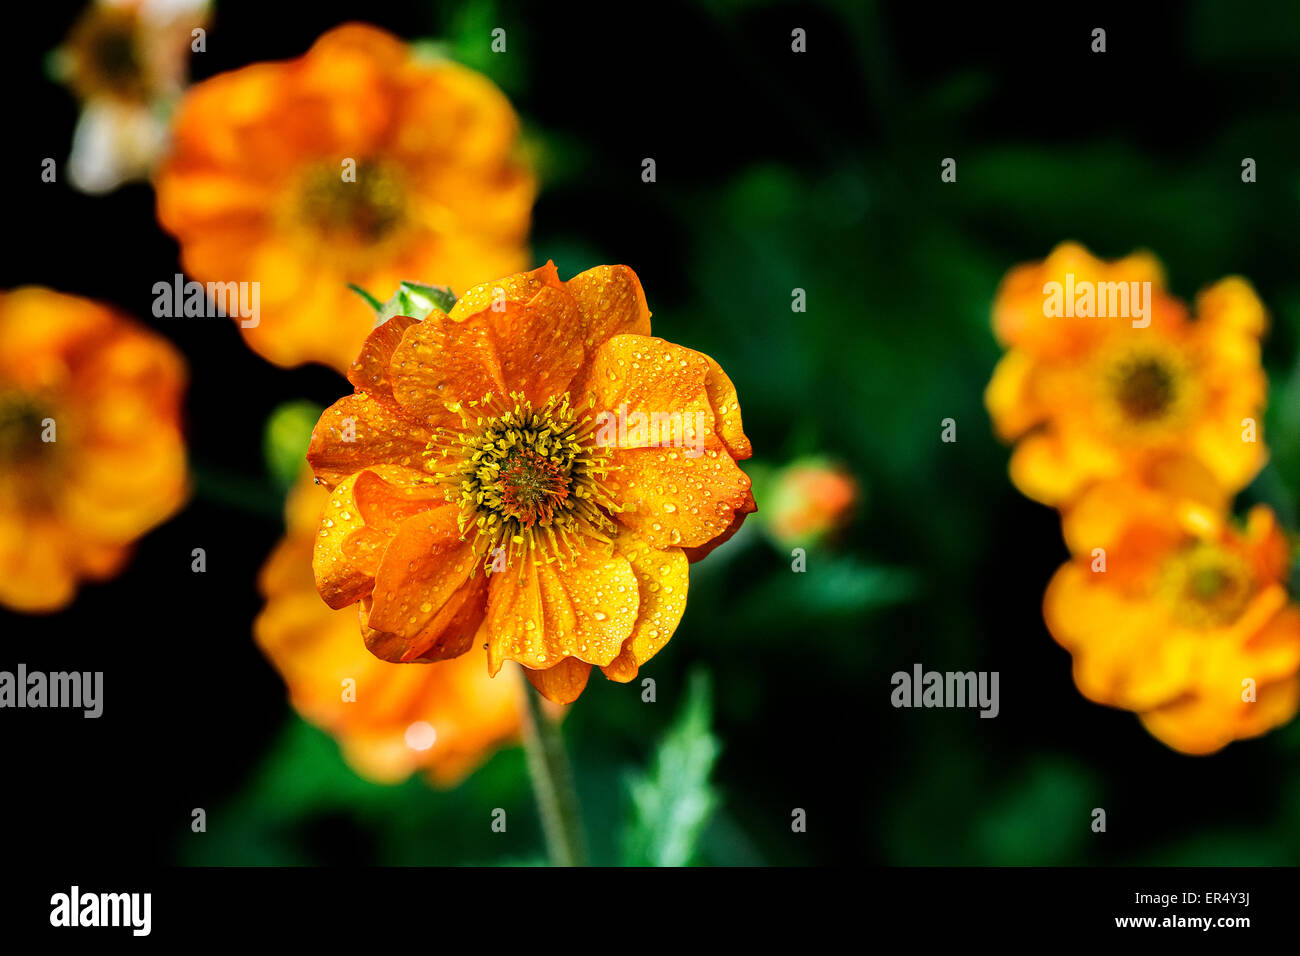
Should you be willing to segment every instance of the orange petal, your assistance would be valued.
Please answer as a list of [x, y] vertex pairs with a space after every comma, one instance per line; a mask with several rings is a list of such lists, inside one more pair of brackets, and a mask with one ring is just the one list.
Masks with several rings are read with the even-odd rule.
[[431, 436], [430, 431], [417, 421], [411, 421], [394, 403], [363, 393], [358, 393], [341, 399], [325, 410], [313, 432], [306, 458], [317, 476], [328, 488], [371, 465], [395, 464], [419, 471], [424, 460], [423, 453]]
[[543, 670], [525, 668], [524, 672], [528, 679], [542, 696], [555, 703], [563, 705], [571, 703], [579, 697], [587, 684], [592, 665], [573, 657], [567, 657], [553, 667]]
[[[1193, 425], [1190, 451], [1212, 470], [1222, 486], [1230, 493], [1235, 493], [1250, 483], [1268, 461], [1268, 450], [1259, 424], [1255, 441], [1243, 441], [1243, 419], [1255, 418], [1258, 423], [1260, 414], [1259, 408], [1251, 404], [1234, 404], [1205, 414]], [[1263, 378], [1262, 372], [1257, 370], [1254, 377]], [[1237, 387], [1245, 388], [1244, 377]]]
[[623, 265], [594, 267], [577, 275], [563, 285], [576, 301], [583, 317], [585, 347], [590, 354], [615, 335], [626, 333], [649, 336], [651, 332], [651, 317], [639, 279], [632, 269]]
[[582, 363], [581, 316], [574, 301], [563, 290], [544, 286], [529, 302], [507, 301], [502, 311], [487, 310], [459, 322], [435, 312], [406, 332], [391, 362], [394, 392], [404, 409], [430, 423], [454, 427], [460, 424], [460, 415], [446, 408], [448, 402], [470, 402], [491, 393], [500, 397], [518, 391], [536, 403], [564, 391]]
[[618, 655], [636, 620], [639, 602], [637, 581], [628, 559], [619, 554], [607, 555], [588, 549], [561, 568], [557, 563], [525, 563], [522, 585], [516, 567], [492, 576], [489, 605], [489, 671], [495, 674], [502, 660], [515, 660], [529, 668], [543, 669], [570, 655], [597, 665], [609, 664]]
[[581, 402], [594, 395], [595, 407], [593, 415], [602, 426], [597, 433], [597, 442], [614, 448], [641, 448], [670, 445], [724, 448], [714, 429], [714, 415], [705, 383], [711, 371], [709, 357], [658, 338], [638, 335], [616, 335], [598, 349], [584, 378], [575, 384], [576, 398]]
[[443, 491], [437, 485], [422, 481], [424, 474], [391, 466], [380, 466], [375, 470], [362, 472], [357, 478], [354, 495], [357, 507], [366, 525], [394, 535], [402, 522], [409, 517], [445, 504]]
[[752, 457], [752, 445], [744, 432], [736, 389], [719, 364], [712, 357], [705, 356], [710, 368], [705, 380], [706, 393], [714, 415], [714, 426], [718, 435], [734, 459], [743, 460]]
[[1245, 537], [1248, 553], [1259, 577], [1271, 581], [1283, 581], [1287, 576], [1290, 565], [1290, 546], [1285, 532], [1279, 524], [1275, 513], [1267, 505], [1257, 504], [1251, 508], [1247, 515], [1245, 525]]
[[52, 520], [18, 512], [0, 511], [0, 603], [26, 613], [45, 613], [55, 611], [69, 603], [75, 595], [76, 585], [75, 551], [78, 545], [73, 533]]
[[478, 285], [465, 291], [459, 298], [450, 313], [451, 318], [460, 321], [490, 309], [495, 301], [500, 301], [524, 303], [530, 300], [544, 287], [562, 289], [563, 285], [553, 262], [549, 260], [545, 265], [534, 270], [510, 275], [500, 279]]
[[1074, 678], [1080, 692], [1093, 701], [1139, 711], [1151, 709], [1176, 699], [1189, 685], [1194, 673], [1197, 635], [1190, 639], [1176, 629], [1155, 601], [1129, 600], [1119, 589], [1105, 580], [1109, 573], [1093, 573], [1086, 562], [1078, 561], [1065, 564], [1051, 580], [1044, 598], [1044, 619], [1052, 636], [1074, 656]]
[[626, 683], [635, 678], [639, 668], [654, 656], [668, 641], [676, 629], [685, 610], [688, 590], [689, 565], [683, 549], [655, 550], [645, 540], [625, 531], [615, 539], [615, 550], [627, 559], [637, 579], [639, 602], [636, 621], [631, 635], [624, 641], [619, 656], [601, 669], [608, 679]]
[[383, 535], [372, 530], [368, 535], [363, 518], [354, 496], [355, 485], [368, 471], [344, 479], [330, 493], [321, 511], [319, 531], [314, 540], [312, 566], [318, 590], [325, 603], [336, 610], [354, 603], [371, 590], [385, 539]]
[[616, 452], [612, 458], [617, 470], [611, 471], [607, 483], [615, 500], [627, 509], [614, 517], [619, 523], [641, 535], [655, 548], [680, 547], [699, 548], [729, 532], [734, 533], [738, 514], [742, 517], [754, 507], [750, 479], [726, 452], [707, 448], [698, 459], [673, 449], [643, 448]]
[[997, 364], [984, 394], [984, 402], [999, 438], [1005, 441], [1012, 441], [1041, 421], [1047, 415], [1033, 391], [1034, 372], [1040, 365], [1029, 353], [1019, 349], [1012, 349], [1003, 355]]
[[464, 322], [454, 320], [436, 311], [406, 330], [392, 357], [390, 371], [394, 395], [406, 414], [431, 426], [460, 427], [460, 414], [447, 408], [449, 403], [477, 401], [487, 393], [502, 395], [505, 391], [495, 341], [487, 322], [479, 318]]
[[[490, 577], [487, 619], [488, 641], [488, 671], [491, 676], [496, 676], [505, 660], [519, 658], [515, 655], [522, 649], [531, 652], [532, 642], [543, 643], [544, 620], [537, 565], [531, 561], [524, 561], [521, 567], [494, 574]], [[542, 660], [537, 666], [546, 666]]]
[[348, 369], [347, 378], [357, 389], [395, 402], [389, 370], [389, 363], [405, 331], [420, 320], [407, 316], [394, 316], [373, 330], [367, 337], [357, 358]]
[[1234, 649], [1235, 653], [1220, 667], [1239, 687], [1242, 678], [1250, 677], [1260, 684], [1294, 674], [1300, 667], [1300, 607], [1289, 604]]
[[752, 492], [748, 494], [747, 500], [736, 510], [731, 526], [702, 546], [683, 549], [689, 563], [695, 563], [705, 558], [715, 549], [728, 541], [740, 528], [748, 515], [758, 511]]
[[1196, 300], [1196, 311], [1199, 320], [1197, 324], [1207, 323], [1235, 331], [1254, 338], [1262, 337], [1268, 326], [1268, 315], [1253, 287], [1247, 280], [1239, 276], [1228, 276], [1198, 293]]
[[[380, 474], [367, 470], [342, 481], [329, 496], [321, 512], [319, 532], [315, 535], [312, 565], [317, 577], [318, 589], [326, 604], [335, 609], [346, 607], [371, 591], [383, 554], [402, 521], [411, 516], [444, 505], [441, 494], [427, 484], [412, 484], [402, 480], [409, 470], [388, 466], [376, 466]], [[396, 478], [396, 483], [384, 478]]]
[[1257, 736], [1291, 719], [1300, 705], [1300, 678], [1292, 678], [1258, 686], [1254, 703], [1242, 701], [1240, 681], [1234, 678], [1222, 681], [1195, 694], [1190, 694], [1169, 705], [1140, 715], [1142, 723], [1150, 733], [1168, 746], [1183, 753], [1202, 755], [1216, 752], [1234, 740]]
[[484, 575], [476, 575], [452, 594], [439, 611], [412, 638], [406, 634], [379, 630], [370, 626], [370, 613], [373, 603], [368, 597], [363, 603], [361, 621], [365, 645], [372, 654], [383, 660], [398, 663], [425, 663], [450, 660], [459, 657], [471, 649], [486, 617], [488, 585]]
[[469, 323], [486, 320], [493, 335], [503, 383], [509, 392], [520, 391], [535, 405], [565, 391], [583, 363], [583, 317], [571, 296], [562, 289], [545, 286], [527, 304], [510, 303], [500, 312], [488, 311]]
[[637, 617], [639, 604], [637, 579], [627, 558], [619, 554], [607, 555], [594, 548], [578, 552], [576, 559], [562, 567], [558, 564], [542, 564], [539, 572], [547, 642], [556, 652], [569, 654], [594, 664], [606, 665], [619, 654], [624, 642], [631, 634]]
[[1021, 438], [1013, 450], [1009, 466], [1009, 472], [1012, 482], [1024, 495], [1038, 502], [1052, 506], [1066, 506], [1080, 493], [1090, 478], [1103, 476], [1088, 467], [1088, 463], [1081, 460], [1071, 443], [1050, 432], [1035, 432]]
[[[447, 625], [453, 620], [460, 620], [461, 602], [467, 600], [475, 589], [465, 584], [479, 563], [470, 544], [460, 539], [455, 508], [443, 507], [417, 514], [402, 521], [393, 539], [385, 551], [375, 576], [373, 600], [366, 622], [369, 628], [392, 635], [383, 645], [385, 659], [408, 660], [427, 655], [429, 647], [439, 636], [437, 625]], [[459, 592], [459, 602], [452, 603]], [[472, 608], [465, 613], [472, 618]]]

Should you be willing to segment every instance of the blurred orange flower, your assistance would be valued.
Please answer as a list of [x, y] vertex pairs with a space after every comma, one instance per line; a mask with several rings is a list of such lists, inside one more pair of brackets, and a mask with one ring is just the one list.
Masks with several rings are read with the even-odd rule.
[[310, 568], [323, 496], [307, 468], [286, 500], [286, 534], [261, 569], [260, 588], [267, 601], [254, 626], [255, 639], [286, 681], [292, 704], [306, 720], [336, 736], [346, 761], [360, 775], [375, 782], [396, 783], [422, 770], [444, 787], [457, 783], [499, 747], [518, 738], [521, 718], [520, 682], [513, 680], [492, 681], [478, 661], [465, 656], [436, 666], [406, 667], [384, 662], [368, 652], [359, 635], [355, 611], [329, 609], [320, 600]]
[[[1088, 541], [1096, 550], [1080, 554], [1056, 573], [1044, 598], [1044, 618], [1054, 638], [1073, 654], [1075, 684], [1092, 701], [1141, 712], [1145, 726], [1170, 746], [1188, 753], [1211, 753], [1234, 739], [1256, 735], [1290, 719], [1296, 711], [1300, 648], [1300, 608], [1289, 602], [1285, 584], [1289, 566], [1289, 548], [1269, 508], [1256, 506], [1240, 531], [1212, 509], [1188, 504], [1173, 506], [1156, 496], [1123, 502], [1120, 485], [1090, 490], [1099, 500], [1080, 502], [1080, 513], [1101, 514], [1118, 506], [1118, 518], [1109, 522], [1091, 521]], [[1080, 540], [1084, 533], [1067, 522], [1067, 538]]]
[[[984, 396], [996, 430], [1004, 440], [1017, 441], [1010, 463], [1011, 479], [1024, 494], [1047, 505], [1066, 506], [1093, 481], [1188, 469], [1208, 472], [1228, 496], [1250, 483], [1268, 457], [1257, 423], [1268, 385], [1261, 366], [1259, 340], [1267, 325], [1265, 311], [1249, 284], [1241, 278], [1223, 279], [1197, 296], [1197, 320], [1190, 320], [1185, 306], [1166, 292], [1159, 263], [1146, 253], [1111, 262], [1097, 260], [1078, 244], [1059, 245], [1045, 261], [1017, 267], [1005, 276], [994, 303], [994, 329], [1006, 351]], [[1063, 291], [1066, 302], [1048, 302]], [[1077, 303], [1070, 294], [1081, 289]]]
[[182, 100], [174, 126], [175, 147], [156, 178], [158, 221], [179, 239], [184, 270], [201, 281], [260, 281], [261, 321], [241, 329], [250, 347], [284, 367], [314, 360], [345, 371], [374, 322], [345, 285], [385, 290], [416, 277], [460, 289], [526, 265], [525, 241], [536, 187], [532, 174], [516, 159], [518, 122], [507, 100], [485, 77], [450, 62], [424, 60], [390, 33], [353, 23], [327, 31], [300, 59], [256, 64], [195, 84]]
[[187, 468], [179, 418], [186, 373], [182, 357], [169, 343], [106, 306], [37, 286], [0, 293], [0, 603], [24, 612], [53, 612], [71, 602], [80, 579], [102, 579], [116, 574], [128, 557], [133, 540], [175, 512], [188, 494]]
[[93, 194], [110, 191], [125, 181], [146, 178], [167, 147], [169, 113], [188, 79], [188, 59], [195, 41], [194, 31], [207, 26], [210, 4], [207, 0], [93, 0], [82, 14], [64, 44], [50, 57], [54, 75], [73, 90], [82, 105], [69, 160], [69, 175], [74, 187]]
[[848, 521], [859, 498], [859, 486], [852, 474], [838, 464], [820, 459], [813, 458], [796, 461], [777, 472], [773, 479], [764, 510], [768, 531], [779, 543], [792, 545], [811, 544], [841, 527]]
[[713, 358], [650, 336], [650, 314], [636, 273], [624, 266], [600, 266], [563, 283], [550, 264], [471, 289], [445, 314], [435, 311], [421, 321], [397, 316], [374, 330], [348, 374], [357, 391], [326, 410], [313, 434], [307, 461], [332, 492], [322, 514], [313, 562], [320, 594], [335, 609], [361, 601], [365, 642], [379, 658], [402, 662], [456, 658], [475, 644], [486, 645], [489, 673], [515, 659], [543, 695], [562, 704], [577, 698], [595, 664], [611, 679], [626, 682], [668, 641], [684, 612], [689, 564], [727, 539], [754, 508], [749, 479], [735, 462], [751, 456], [733, 385]]

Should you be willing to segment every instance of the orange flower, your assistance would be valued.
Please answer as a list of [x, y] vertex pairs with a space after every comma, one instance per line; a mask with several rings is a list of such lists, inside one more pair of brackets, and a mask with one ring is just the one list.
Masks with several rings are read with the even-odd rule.
[[812, 543], [843, 526], [850, 517], [859, 495], [858, 483], [844, 467], [815, 458], [797, 461], [779, 471], [774, 478], [770, 494], [770, 505], [765, 505], [768, 530], [779, 543], [794, 545]]
[[345, 370], [373, 324], [346, 285], [391, 290], [403, 279], [422, 277], [458, 288], [525, 266], [524, 246], [535, 188], [532, 175], [513, 160], [519, 124], [506, 98], [484, 77], [447, 61], [426, 61], [393, 36], [372, 27], [350, 23], [325, 33], [304, 56], [289, 62], [256, 64], [194, 85], [183, 99], [174, 125], [175, 149], [157, 176], [158, 218], [179, 239], [184, 270], [202, 281], [260, 281], [260, 318], [242, 330], [250, 347], [284, 367], [314, 360]]
[[355, 612], [328, 609], [317, 595], [310, 562], [323, 495], [306, 469], [285, 502], [287, 533], [263, 566], [259, 585], [267, 603], [254, 624], [255, 639], [287, 683], [291, 702], [304, 718], [336, 736], [346, 761], [358, 774], [376, 782], [396, 783], [423, 769], [437, 783], [447, 786], [458, 782], [500, 746], [517, 738], [520, 726], [520, 684], [514, 680], [491, 681], [479, 663], [466, 656], [435, 667], [400, 667], [380, 660], [368, 652], [359, 637]]
[[735, 462], [750, 456], [734, 388], [720, 366], [708, 356], [650, 336], [650, 316], [636, 273], [624, 266], [597, 267], [564, 283], [551, 264], [472, 289], [446, 315], [436, 310], [422, 321], [397, 316], [373, 331], [348, 374], [357, 391], [326, 410], [315, 430], [307, 457], [319, 479], [333, 489], [322, 515], [313, 561], [319, 592], [333, 608], [361, 601], [365, 644], [389, 661], [443, 660], [484, 644], [493, 676], [506, 660], [518, 660], [542, 695], [564, 704], [578, 697], [594, 664], [613, 680], [627, 682], [667, 642], [684, 612], [689, 564], [727, 539], [754, 508], [749, 479]]
[[134, 539], [175, 512], [185, 500], [188, 485], [184, 446], [179, 429], [180, 406], [186, 375], [182, 358], [170, 344], [105, 305], [38, 287], [26, 287], [0, 294], [0, 603], [24, 612], [49, 612], [71, 602], [79, 579], [104, 579], [116, 573], [127, 559]]
[[1066, 506], [1092, 481], [1188, 468], [1207, 470], [1225, 493], [1232, 494], [1253, 480], [1267, 455], [1257, 423], [1268, 385], [1260, 364], [1259, 339], [1266, 326], [1266, 313], [1248, 283], [1239, 278], [1224, 279], [1197, 296], [1198, 320], [1190, 321], [1184, 306], [1166, 292], [1158, 262], [1142, 253], [1111, 263], [1098, 261], [1077, 244], [1062, 244], [1043, 262], [1017, 267], [1005, 276], [994, 305], [994, 330], [1007, 349], [984, 396], [996, 430], [1005, 441], [1018, 440], [1010, 464], [1011, 479], [1024, 494], [1048, 505]]
[[[1185, 503], [1175, 506], [1157, 494], [1141, 494], [1125, 502], [1122, 487], [1112, 484], [1090, 490], [1073, 514], [1085, 522], [1092, 548], [1058, 570], [1044, 599], [1044, 618], [1055, 639], [1073, 654], [1075, 685], [1093, 701], [1140, 712], [1149, 730], [1172, 747], [1190, 753], [1211, 752], [1238, 738], [1256, 735], [1290, 719], [1296, 711], [1296, 681], [1300, 666], [1300, 609], [1289, 602], [1285, 585], [1289, 563], [1288, 546], [1270, 510], [1259, 505], [1250, 512], [1243, 531], [1223, 521], [1214, 510]], [[1066, 517], [1066, 538], [1077, 545], [1086, 535]], [[1123, 516], [1107, 522], [1093, 519], [1106, 512]], [[1242, 699], [1252, 687], [1254, 700]]]
[[1171, 704], [1138, 716], [1151, 734], [1172, 748], [1184, 753], [1202, 755], [1216, 752], [1235, 740], [1259, 736], [1289, 721], [1295, 714], [1300, 703], [1300, 678], [1294, 676], [1271, 683], [1255, 700], [1243, 700], [1243, 687], [1226, 680], [1198, 693], [1190, 693]]
[[206, 0], [92, 0], [77, 22], [67, 40], [50, 58], [54, 74], [70, 87], [82, 104], [69, 161], [69, 178], [75, 187], [89, 193], [108, 192], [127, 180], [145, 179], [167, 148], [168, 116], [188, 77], [188, 60], [194, 41], [193, 31], [207, 26], [210, 3]]

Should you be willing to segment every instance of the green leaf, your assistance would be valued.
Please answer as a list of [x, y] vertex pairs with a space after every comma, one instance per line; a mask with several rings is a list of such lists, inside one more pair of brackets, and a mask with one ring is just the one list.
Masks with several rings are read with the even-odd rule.
[[376, 327], [393, 317], [399, 315], [423, 319], [436, 310], [446, 313], [450, 311], [457, 299], [449, 287], [431, 286], [409, 281], [403, 281], [396, 292], [377, 310]]
[[400, 284], [407, 292], [409, 297], [418, 297], [421, 301], [418, 305], [423, 308], [423, 301], [429, 301], [440, 311], [448, 314], [458, 300], [449, 286], [434, 286], [417, 283], [410, 281], [404, 281]]
[[623, 864], [631, 866], [685, 866], [693, 862], [701, 833], [718, 804], [718, 798], [709, 778], [720, 750], [719, 740], [711, 733], [711, 693], [707, 673], [697, 672], [690, 677], [686, 702], [674, 724], [660, 744], [649, 772], [634, 776], [628, 784], [635, 817], [624, 837]]
[[370, 293], [359, 285], [352, 283], [348, 283], [347, 287], [352, 291], [359, 295], [374, 311], [378, 312], [383, 309], [384, 304], [378, 300]]
[[284, 403], [275, 408], [267, 420], [263, 436], [263, 451], [268, 469], [281, 490], [287, 489], [294, 483], [303, 465], [312, 432], [323, 410], [320, 405], [306, 400], [297, 400]]

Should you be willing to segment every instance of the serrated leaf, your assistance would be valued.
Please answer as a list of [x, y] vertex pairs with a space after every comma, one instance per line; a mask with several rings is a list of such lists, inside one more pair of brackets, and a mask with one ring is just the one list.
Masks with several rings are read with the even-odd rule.
[[698, 672], [690, 677], [686, 703], [671, 729], [660, 743], [649, 771], [632, 777], [628, 783], [634, 816], [624, 839], [623, 864], [631, 866], [685, 866], [693, 862], [701, 833], [720, 801], [709, 779], [720, 750], [720, 743], [710, 730], [712, 708], [709, 681], [706, 673]]

